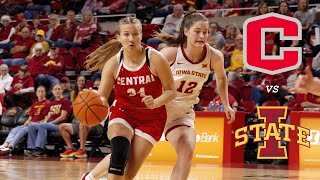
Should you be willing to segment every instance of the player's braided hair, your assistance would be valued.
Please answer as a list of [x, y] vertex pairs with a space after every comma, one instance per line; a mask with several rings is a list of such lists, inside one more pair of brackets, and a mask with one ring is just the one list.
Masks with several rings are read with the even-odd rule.
[[[86, 61], [85, 64], [86, 69], [90, 71], [98, 71], [96, 70], [102, 71], [103, 68], [106, 62], [112, 57], [117, 54], [122, 47], [121, 43], [118, 40], [114, 39], [108, 42], [97, 49], [88, 56]], [[125, 17], [127, 18], [122, 18], [119, 22], [119, 28], [121, 25], [128, 24], [138, 24], [140, 27], [142, 32], [142, 27], [141, 23], [137, 18], [131, 17]]]

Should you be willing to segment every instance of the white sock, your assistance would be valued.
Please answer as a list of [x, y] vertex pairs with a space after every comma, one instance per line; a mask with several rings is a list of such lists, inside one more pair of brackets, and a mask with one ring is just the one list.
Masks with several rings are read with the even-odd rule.
[[92, 174], [92, 172], [90, 172], [85, 178], [85, 180], [99, 180], [95, 178], [94, 178]]

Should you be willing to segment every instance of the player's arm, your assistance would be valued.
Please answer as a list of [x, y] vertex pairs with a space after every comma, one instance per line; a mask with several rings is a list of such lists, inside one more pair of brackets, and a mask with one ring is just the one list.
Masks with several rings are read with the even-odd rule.
[[103, 68], [101, 76], [101, 81], [99, 86], [98, 91], [102, 97], [104, 97], [106, 101], [107, 101], [111, 93], [114, 83], [119, 64], [115, 55], [109, 60], [107, 61]]
[[168, 61], [165, 57], [165, 56], [160, 53], [157, 51], [152, 51], [151, 55], [150, 56], [151, 62], [150, 66], [155, 76], [156, 74], [162, 83], [163, 91], [162, 95], [155, 99], [154, 100], [155, 108], [164, 105], [175, 98], [176, 96], [176, 92], [175, 90], [173, 77], [170, 68]]
[[162, 49], [161, 48], [160, 53], [164, 55], [167, 60], [169, 64], [169, 65], [173, 64], [176, 58], [176, 56], [178, 49], [177, 47], [166, 47]]
[[210, 61], [210, 66], [211, 70], [214, 70], [215, 74], [218, 91], [221, 100], [224, 106], [224, 109], [227, 119], [229, 119], [228, 124], [234, 122], [235, 118], [235, 114], [234, 110], [230, 107], [229, 103], [228, 94], [228, 86], [226, 74], [224, 68], [224, 61], [223, 54], [219, 51], [215, 49], [210, 47], [211, 53], [212, 55]]
[[210, 62], [211, 62], [210, 66], [211, 70], [214, 70], [217, 84], [218, 92], [220, 96], [222, 102], [224, 106], [229, 106], [228, 93], [228, 86], [226, 73], [224, 67], [224, 60], [223, 55], [221, 52], [210, 47], [211, 53], [212, 54]]

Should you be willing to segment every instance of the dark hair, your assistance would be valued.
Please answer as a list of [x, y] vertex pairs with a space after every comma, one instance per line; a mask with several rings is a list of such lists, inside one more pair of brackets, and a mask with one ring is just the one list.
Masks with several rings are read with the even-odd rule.
[[[93, 71], [102, 70], [106, 62], [112, 57], [118, 53], [118, 52], [122, 47], [121, 43], [118, 40], [114, 39], [108, 42], [97, 49], [89, 55], [87, 61], [86, 59], [85, 65], [86, 69], [93, 72]], [[138, 24], [140, 27], [141, 33], [142, 31], [142, 25], [140, 21], [137, 18], [133, 17], [125, 17], [127, 18], [122, 18], [119, 22], [119, 33], [120, 31], [120, 27], [121, 25], [130, 24]]]
[[289, 9], [289, 5], [287, 1], [284, 0], [280, 1], [280, 2], [278, 6], [278, 13], [281, 14], [280, 10], [281, 4], [286, 4], [288, 8], [287, 13], [286, 11], [287, 14], [282, 14], [284, 15], [288, 15], [289, 11], [291, 11]]
[[[304, 9], [304, 12], [308, 11], [309, 7], [309, 0], [306, 0], [306, 9]], [[300, 4], [301, 0], [298, 0], [297, 5], [298, 3], [297, 9], [298, 7], [298, 11], [301, 11], [303, 9], [300, 9], [299, 4]]]
[[[81, 75], [80, 75], [76, 78], [76, 82], [74, 88], [75, 94], [75, 98], [82, 89], [79, 91], [79, 87], [78, 87], [77, 83], [79, 79], [79, 78], [83, 77], [85, 80], [85, 82], [86, 80], [85, 76]], [[83, 89], [87, 88], [86, 87], [86, 82], [85, 83]]]
[[164, 32], [158, 33], [155, 34], [155, 38], [156, 38], [168, 44], [170, 45], [168, 46], [174, 46], [176, 47], [187, 42], [187, 39], [184, 33], [184, 28], [190, 29], [196, 22], [201, 21], [207, 21], [208, 23], [208, 19], [202, 14], [195, 11], [190, 11], [192, 12], [188, 12], [184, 17], [180, 25], [178, 37], [175, 37]]

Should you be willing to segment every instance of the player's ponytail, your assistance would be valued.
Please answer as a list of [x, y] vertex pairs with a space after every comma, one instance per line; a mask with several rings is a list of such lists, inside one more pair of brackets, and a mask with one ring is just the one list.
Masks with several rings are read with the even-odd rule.
[[98, 70], [102, 71], [103, 68], [106, 62], [112, 57], [117, 54], [122, 47], [121, 43], [117, 40], [113, 39], [115, 40], [111, 40], [107, 43], [103, 45], [97, 49], [89, 55], [87, 61], [86, 59], [85, 65], [86, 69], [93, 72]]

